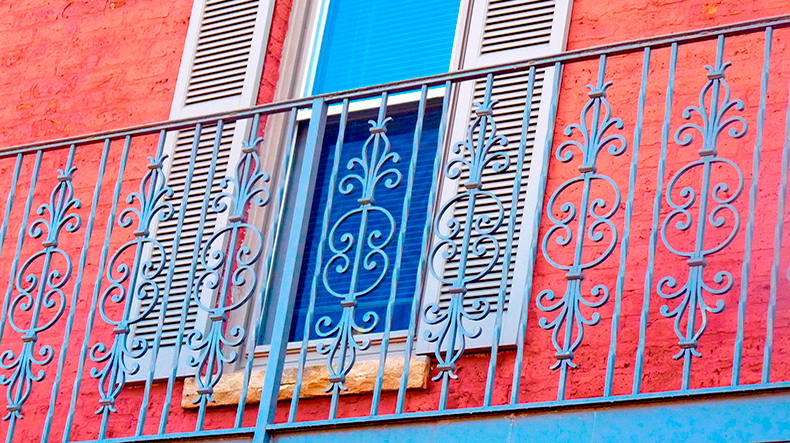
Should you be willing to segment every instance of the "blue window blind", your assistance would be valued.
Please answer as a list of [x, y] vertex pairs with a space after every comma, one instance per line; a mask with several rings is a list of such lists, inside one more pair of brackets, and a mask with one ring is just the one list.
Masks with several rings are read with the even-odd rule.
[[459, 0], [330, 0], [312, 90], [313, 94], [334, 92], [412, 78], [443, 73], [449, 70], [454, 36], [460, 4]]
[[[391, 330], [407, 329], [415, 287], [418, 264], [423, 242], [422, 235], [426, 220], [427, 202], [432, 180], [434, 158], [436, 154], [441, 106], [432, 105], [427, 107], [419, 149], [397, 291]], [[369, 325], [364, 319], [364, 314], [373, 310], [381, 319], [373, 332], [382, 332], [390, 294], [403, 206], [406, 193], [416, 120], [416, 104], [408, 104], [396, 109], [391, 108], [387, 114], [394, 119], [387, 125], [386, 134], [391, 143], [391, 151], [400, 155], [400, 161], [389, 164], [401, 172], [403, 179], [397, 187], [388, 190], [383, 180], [376, 186], [374, 203], [390, 212], [396, 224], [392, 240], [382, 251], [390, 258], [386, 276], [374, 290], [359, 297], [355, 315], [357, 323], [362, 326]], [[330, 181], [339, 126], [338, 119], [334, 118], [327, 122], [315, 188], [297, 293], [290, 337], [291, 341], [302, 341], [315, 272], [325, 210], [330, 190]], [[365, 142], [370, 135], [368, 120], [377, 118], [373, 112], [356, 113], [347, 123], [341, 155], [338, 183], [351, 172], [347, 167], [351, 159], [360, 156]], [[315, 309], [310, 330], [310, 339], [318, 338], [315, 331], [316, 322], [326, 315], [335, 326], [342, 314], [341, 300], [328, 292], [321, 276], [333, 254], [326, 243], [323, 247], [323, 260], [317, 281]], [[329, 231], [345, 214], [359, 208], [359, 190], [345, 194], [338, 192], [336, 185], [327, 227]], [[370, 270], [361, 269], [358, 288], [370, 287], [379, 276], [384, 263], [377, 257], [377, 268]], [[348, 288], [351, 280], [351, 270], [341, 274], [335, 271], [336, 262], [327, 275], [334, 288]], [[389, 231], [389, 222], [382, 213], [372, 211], [368, 223], [368, 234], [379, 228], [383, 233]], [[347, 232], [356, 237], [360, 220], [353, 215], [341, 224], [334, 244], [341, 245], [339, 235]], [[353, 250], [348, 254], [353, 261]]]

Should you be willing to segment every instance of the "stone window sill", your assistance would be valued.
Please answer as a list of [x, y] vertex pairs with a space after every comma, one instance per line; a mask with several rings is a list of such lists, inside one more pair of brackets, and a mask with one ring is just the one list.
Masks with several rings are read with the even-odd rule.
[[[349, 390], [340, 392], [343, 395], [358, 395], [373, 394], [376, 378], [379, 368], [379, 360], [358, 361], [347, 378], [345, 385]], [[325, 392], [328, 382], [329, 372], [326, 365], [315, 365], [305, 366], [300, 395], [300, 398], [314, 398], [331, 396], [331, 392]], [[212, 397], [214, 401], [207, 404], [211, 407], [237, 405], [242, 388], [244, 375], [241, 371], [225, 375], [214, 389]], [[430, 370], [430, 359], [426, 357], [415, 357], [410, 360], [410, 369], [407, 386], [411, 390], [425, 390], [427, 386]], [[396, 392], [399, 388], [404, 358], [388, 358], [384, 367], [383, 392]], [[184, 380], [181, 403], [182, 409], [193, 409], [199, 407], [194, 402], [198, 400], [197, 387], [194, 377], [190, 377]], [[297, 371], [295, 366], [284, 369], [278, 400], [287, 400], [293, 397]], [[253, 371], [250, 377], [247, 404], [259, 403], [266, 371]]]

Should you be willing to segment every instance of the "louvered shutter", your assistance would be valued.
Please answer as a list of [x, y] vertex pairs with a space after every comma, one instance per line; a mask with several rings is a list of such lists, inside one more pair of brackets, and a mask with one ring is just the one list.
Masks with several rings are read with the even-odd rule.
[[[230, 111], [255, 105], [260, 81], [274, 0], [195, 0], [191, 17], [170, 117], [176, 119]], [[237, 161], [241, 145], [249, 130], [249, 120], [226, 123], [223, 129], [214, 180], [208, 184], [216, 126], [204, 126], [201, 131], [191, 184], [187, 190], [186, 183], [195, 129], [169, 134], [166, 147], [169, 157], [165, 163], [168, 185], [175, 191], [169, 201], [177, 211], [185, 191], [188, 195], [178, 246], [173, 256], [173, 247], [178, 227], [178, 214], [157, 226], [153, 235], [164, 245], [170, 260], [175, 260], [175, 267], [168, 294], [168, 303], [161, 335], [161, 347], [157, 367], [157, 376], [164, 376], [169, 369], [178, 333], [181, 314], [185, 302], [189, 303], [184, 336], [195, 330], [205, 330], [208, 316], [188, 296], [188, 281], [197, 244], [203, 199], [207, 189], [212, 193], [219, 193], [221, 181]], [[213, 234], [227, 222], [227, 215], [208, 211], [203, 224], [202, 245], [206, 244]], [[136, 327], [134, 334], [148, 337], [150, 344], [157, 332], [161, 305]], [[185, 363], [189, 355], [188, 347], [182, 346], [180, 372], [187, 369]], [[156, 280], [161, 292], [167, 287], [167, 272]], [[146, 309], [142, 304], [136, 309]], [[146, 361], [140, 364], [146, 369]]]
[[[513, 253], [509, 269], [503, 270], [501, 253], [497, 264], [485, 277], [468, 285], [463, 304], [472, 312], [475, 301], [482, 298], [489, 302], [491, 310], [489, 315], [477, 323], [484, 333], [466, 343], [467, 349], [490, 349], [497, 309], [504, 309], [500, 345], [515, 344], [526, 273], [515, 271], [527, 269], [528, 240], [532, 235], [531, 215], [538, 200], [536, 177], [545, 172], [539, 170], [542, 161], [539, 150], [534, 150], [546, 138], [549, 103], [552, 95], [551, 84], [552, 68], [536, 70], [524, 162], [518, 166], [517, 161], [529, 75], [528, 71], [495, 76], [492, 89], [492, 100], [498, 101], [493, 108], [493, 118], [497, 126], [497, 133], [508, 138], [507, 147], [497, 149], [508, 154], [512, 162], [507, 171], [495, 173], [489, 169], [483, 174], [483, 187], [496, 195], [504, 205], [505, 217], [496, 237], [503, 251], [507, 240], [507, 232], [516, 168], [522, 167], [521, 191], [517, 203], [517, 223], [513, 238]], [[565, 48], [571, 0], [472, 0], [464, 54], [460, 68], [465, 69], [489, 66], [559, 53]], [[457, 96], [448, 143], [462, 142], [473, 119], [472, 104], [483, 100], [486, 86], [485, 79], [458, 85], [455, 92]], [[433, 281], [425, 288], [424, 305], [438, 302], [440, 309], [446, 310], [451, 300], [449, 286]], [[440, 196], [444, 203], [458, 192], [459, 180], [444, 180]], [[443, 268], [442, 275], [447, 281], [457, 276], [459, 263], [457, 259], [434, 265]], [[485, 268], [487, 261], [470, 254], [467, 264], [467, 276]], [[418, 338], [418, 352], [431, 352], [434, 345], [425, 341], [425, 332], [433, 327], [423, 323]], [[504, 306], [497, 306], [502, 276], [504, 271], [508, 272]], [[486, 213], [495, 214], [495, 205], [476, 205], [476, 215]], [[452, 211], [463, 223], [467, 207], [459, 203]]]

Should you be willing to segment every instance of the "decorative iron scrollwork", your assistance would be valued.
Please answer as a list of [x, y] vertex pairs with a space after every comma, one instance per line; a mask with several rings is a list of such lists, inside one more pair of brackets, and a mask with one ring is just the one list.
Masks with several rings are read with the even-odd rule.
[[[393, 166], [400, 162], [401, 156], [392, 150], [386, 127], [392, 117], [381, 118], [377, 121], [370, 121], [369, 135], [362, 148], [359, 157], [352, 158], [347, 164], [348, 173], [338, 182], [337, 189], [343, 196], [359, 192], [358, 206], [340, 216], [329, 231], [327, 243], [332, 255], [323, 267], [322, 274], [323, 286], [330, 295], [339, 299], [342, 310], [341, 318], [335, 323], [329, 316], [323, 316], [316, 322], [315, 331], [318, 336], [327, 339], [317, 346], [317, 351], [326, 356], [329, 373], [327, 392], [334, 390], [346, 390], [344, 383], [355, 362], [357, 352], [368, 348], [371, 342], [365, 335], [375, 329], [379, 323], [379, 315], [373, 311], [365, 312], [358, 323], [356, 310], [359, 298], [369, 294], [377, 288], [388, 275], [390, 259], [385, 250], [395, 236], [396, 222], [389, 210], [375, 203], [375, 192], [380, 183], [388, 189], [395, 189], [402, 182], [402, 173]], [[368, 223], [374, 216], [381, 220], [372, 231]], [[349, 275], [347, 287], [337, 287], [337, 281], [347, 282], [345, 278], [336, 278]]]
[[[733, 277], [729, 271], [723, 270], [714, 274], [713, 281], [717, 286], [712, 286], [705, 281], [704, 274], [708, 257], [721, 251], [731, 243], [739, 230], [740, 214], [733, 204], [744, 190], [744, 176], [737, 164], [730, 160], [718, 156], [717, 145], [719, 136], [729, 127], [728, 135], [736, 139], [743, 137], [749, 128], [744, 118], [739, 116], [727, 117], [727, 113], [734, 109], [744, 111], [744, 104], [740, 99], [731, 100], [731, 92], [724, 73], [731, 63], [722, 63], [720, 53], [715, 67], [705, 66], [708, 71], [707, 80], [699, 95], [699, 106], [690, 106], [683, 111], [683, 119], [690, 120], [693, 111], [702, 118], [702, 126], [690, 122], [680, 126], [675, 135], [676, 144], [689, 147], [695, 140], [690, 131], [697, 130], [702, 137], [702, 146], [698, 153], [700, 158], [687, 164], [678, 170], [667, 184], [666, 200], [672, 210], [663, 221], [660, 230], [662, 240], [666, 248], [675, 255], [686, 258], [689, 269], [687, 281], [678, 288], [678, 283], [673, 276], [665, 276], [658, 282], [657, 291], [662, 298], [668, 300], [681, 299], [680, 304], [672, 310], [665, 304], [660, 311], [663, 316], [675, 319], [674, 327], [679, 340], [680, 351], [673, 358], [702, 357], [697, 350], [699, 340], [707, 327], [708, 315], [722, 312], [726, 306], [723, 299], [717, 300], [713, 306], [705, 298], [706, 293], [712, 296], [720, 296], [729, 292], [733, 285]], [[671, 224], [680, 232], [689, 231], [696, 222], [695, 238], [691, 250], [676, 245], [666, 234]], [[706, 244], [706, 226], [724, 228], [730, 218], [732, 226], [728, 234], [714, 245]], [[699, 193], [691, 186], [686, 186], [676, 192], [676, 188], [681, 180], [694, 174], [701, 167], [701, 187]], [[724, 178], [737, 177], [737, 183], [733, 189], [724, 181], [712, 185], [714, 166], [728, 169], [731, 173], [723, 174]], [[698, 204], [698, 212], [696, 220], [689, 210]], [[681, 331], [681, 323], [686, 316], [686, 332]], [[697, 313], [702, 321], [696, 325]]]
[[[576, 159], [571, 148], [577, 148], [581, 155], [581, 163], [578, 167], [579, 175], [566, 181], [555, 190], [548, 202], [547, 215], [552, 224], [544, 236], [542, 243], [543, 256], [553, 267], [565, 271], [566, 285], [565, 293], [558, 300], [553, 290], [547, 289], [540, 292], [536, 299], [537, 308], [545, 312], [559, 312], [551, 322], [546, 316], [540, 319], [539, 324], [541, 328], [552, 331], [552, 342], [556, 352], [556, 362], [550, 367], [554, 370], [561, 368], [564, 374], [569, 367], [575, 368], [574, 353], [583, 341], [585, 325], [594, 326], [600, 321], [600, 313], [594, 312], [588, 319], [582, 311], [582, 305], [593, 310], [602, 307], [609, 300], [610, 290], [604, 283], [592, 286], [591, 300], [582, 294], [581, 285], [585, 272], [605, 262], [611, 255], [618, 241], [618, 231], [611, 219], [620, 206], [621, 193], [613, 178], [597, 173], [597, 161], [600, 154], [605, 148], [611, 156], [620, 156], [627, 150], [626, 138], [619, 134], [607, 134], [612, 128], [623, 129], [624, 125], [621, 119], [612, 117], [612, 110], [607, 98], [607, 90], [613, 83], [604, 81], [602, 72], [597, 85], [587, 85], [589, 100], [582, 109], [579, 123], [567, 126], [563, 134], [571, 137], [576, 131], [583, 137], [582, 141], [567, 140], [556, 149], [556, 159], [565, 164]], [[549, 244], [553, 239], [560, 248], [573, 247], [573, 260], [569, 263], [553, 259]], [[586, 241], [602, 244], [602, 251], [596, 251], [596, 258], [585, 259], [585, 245]], [[568, 194], [577, 195], [570, 190], [582, 186], [578, 210], [576, 202], [566, 201], [557, 207], [558, 201]], [[570, 225], [575, 222], [577, 228], [575, 234]], [[593, 194], [602, 191], [599, 198]]]
[[[126, 200], [129, 205], [139, 204], [139, 208], [131, 206], [123, 210], [117, 220], [118, 226], [125, 228], [131, 227], [136, 217], [137, 222], [133, 240], [128, 241], [116, 250], [108, 262], [106, 277], [110, 284], [103, 292], [99, 300], [99, 314], [107, 324], [114, 326], [113, 342], [109, 348], [99, 341], [91, 347], [90, 357], [95, 363], [104, 364], [102, 368], [91, 368], [91, 376], [98, 379], [100, 396], [98, 414], [116, 412], [115, 405], [128, 377], [137, 373], [141, 367], [135, 361], [145, 355], [149, 348], [148, 338], [142, 336], [130, 337], [131, 328], [149, 316], [159, 304], [162, 295], [155, 279], [160, 276], [168, 262], [165, 248], [150, 232], [157, 217], [161, 221], [168, 221], [174, 214], [174, 207], [166, 200], [173, 195], [173, 190], [168, 186], [162, 167], [167, 156], [159, 155], [156, 159], [149, 157], [148, 170], [140, 182], [139, 191], [129, 194]], [[120, 320], [111, 319], [112, 304], [124, 306]], [[146, 303], [147, 307], [139, 310], [134, 304], [135, 300], [141, 304]], [[125, 258], [133, 254], [131, 268]]]
[[222, 179], [221, 186], [224, 191], [211, 200], [210, 210], [218, 214], [228, 212], [228, 223], [212, 235], [201, 249], [199, 259], [203, 271], [198, 275], [191, 291], [191, 296], [199, 308], [208, 314], [210, 323], [207, 333], [196, 329], [187, 336], [186, 345], [199, 354], [191, 356], [188, 363], [194, 368], [198, 398], [193, 402], [203, 404], [213, 400], [212, 395], [224, 372], [225, 365], [238, 360], [238, 352], [226, 350], [242, 345], [246, 338], [246, 330], [241, 324], [227, 328], [230, 313], [246, 305], [254, 293], [258, 282], [258, 276], [255, 268], [264, 247], [262, 234], [257, 227], [247, 222], [247, 211], [251, 204], [262, 208], [269, 202], [270, 192], [264, 184], [270, 180], [269, 174], [262, 169], [257, 151], [263, 139], [259, 137], [243, 143], [241, 156], [235, 168], [235, 175]]
[[[22, 348], [18, 355], [13, 350], [5, 350], [0, 356], [0, 368], [12, 372], [0, 376], [0, 384], [7, 386], [7, 414], [2, 418], [13, 422], [22, 418], [22, 408], [31, 395], [34, 383], [42, 381], [47, 373], [42, 369], [53, 360], [54, 351], [51, 345], [43, 345], [37, 349], [38, 334], [54, 326], [65, 312], [67, 301], [63, 288], [71, 278], [73, 266], [70, 256], [59, 247], [60, 235], [63, 230], [70, 233], [76, 232], [81, 227], [81, 217], [72, 211], [81, 207], [81, 202], [75, 198], [72, 180], [76, 169], [73, 165], [73, 147], [66, 166], [58, 172], [57, 183], [51, 193], [49, 202], [40, 206], [36, 212], [41, 217], [30, 225], [28, 232], [29, 238], [38, 239], [47, 234], [42, 244], [43, 249], [30, 256], [22, 265], [15, 278], [16, 295], [9, 304], [8, 322], [14, 330], [21, 334]], [[32, 269], [40, 264], [40, 271]], [[24, 315], [23, 321], [18, 315]]]
[[[466, 341], [480, 337], [483, 328], [473, 323], [481, 321], [491, 312], [490, 302], [483, 298], [478, 298], [468, 307], [463, 305], [469, 284], [481, 280], [496, 266], [500, 259], [502, 246], [496, 237], [506, 218], [505, 207], [498, 196], [485, 188], [484, 172], [489, 169], [491, 173], [502, 173], [512, 165], [508, 152], [497, 149], [506, 147], [508, 142], [505, 136], [498, 134], [493, 109], [497, 101], [491, 99], [491, 83], [489, 79], [484, 100], [473, 104], [474, 119], [467, 129], [466, 139], [453, 145], [452, 152], [455, 156], [446, 164], [443, 174], [447, 179], [460, 181], [459, 192], [441, 206], [434, 221], [434, 230], [438, 239], [430, 251], [431, 273], [436, 279], [449, 286], [450, 302], [446, 309], [441, 308], [438, 302], [429, 304], [422, 310], [425, 323], [439, 328], [425, 331], [426, 340], [434, 344], [434, 354], [439, 372], [432, 380], [457, 379], [456, 365], [466, 349]], [[449, 278], [443, 275], [443, 263], [458, 261], [458, 273], [456, 278]], [[453, 213], [458, 206], [466, 204], [463, 221]], [[467, 266], [472, 259], [483, 264], [472, 269]], [[481, 205], [494, 208], [484, 212], [477, 210]]]

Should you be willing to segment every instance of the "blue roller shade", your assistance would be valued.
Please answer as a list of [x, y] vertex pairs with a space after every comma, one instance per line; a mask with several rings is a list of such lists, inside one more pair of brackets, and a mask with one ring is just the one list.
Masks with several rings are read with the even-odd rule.
[[330, 0], [312, 91], [313, 94], [333, 92], [447, 72], [450, 64], [454, 36], [460, 4], [459, 0]]
[[[392, 330], [407, 329], [413, 300], [426, 220], [428, 196], [430, 192], [441, 111], [441, 106], [430, 106], [426, 111], [415, 176], [393, 318]], [[392, 283], [391, 277], [397, 251], [397, 233], [400, 229], [403, 204], [406, 194], [409, 166], [411, 161], [415, 125], [417, 118], [416, 103], [387, 114], [394, 119], [386, 127], [392, 150], [400, 155], [400, 161], [394, 165], [403, 175], [403, 181], [393, 189], [387, 189], [382, 183], [376, 188], [375, 203], [389, 211], [396, 222], [396, 236], [384, 250], [390, 259], [388, 275], [372, 292], [359, 297], [356, 310], [357, 324], [364, 325], [363, 315], [372, 310], [381, 320], [373, 332], [382, 332]], [[330, 178], [338, 130], [338, 119], [331, 119], [327, 124], [321, 155], [295, 304], [290, 341], [302, 340], [316, 265], [324, 215], [330, 188]], [[339, 181], [349, 173], [346, 166], [351, 159], [359, 156], [365, 142], [370, 135], [368, 120], [375, 119], [375, 114], [365, 113], [349, 120], [344, 136], [344, 143], [341, 155]], [[319, 277], [316, 293], [315, 309], [311, 329], [311, 338], [315, 338], [315, 324], [322, 317], [327, 316], [336, 324], [342, 312], [339, 299], [328, 292]], [[328, 226], [330, 228], [349, 211], [359, 208], [357, 192], [345, 195], [335, 190]], [[372, 214], [368, 223], [368, 233], [378, 229], [385, 233], [389, 223], [379, 214]], [[348, 288], [350, 280], [350, 272], [343, 274], [331, 272], [331, 284], [338, 288]], [[362, 273], [357, 287], [367, 287], [379, 276], [378, 270]], [[355, 234], [359, 220], [352, 218], [338, 231]], [[322, 272], [332, 254], [328, 246], [324, 244]]]

